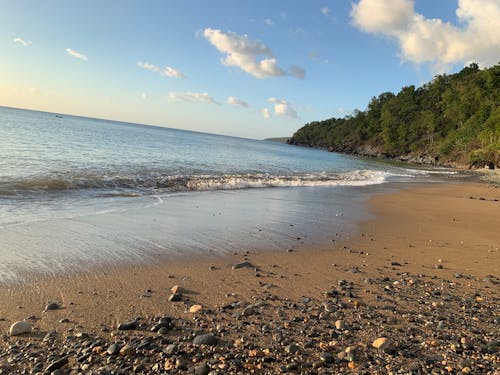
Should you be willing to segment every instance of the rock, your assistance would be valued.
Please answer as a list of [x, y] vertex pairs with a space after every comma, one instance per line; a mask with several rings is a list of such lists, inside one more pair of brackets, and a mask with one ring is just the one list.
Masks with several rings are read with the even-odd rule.
[[46, 306], [44, 310], [44, 312], [51, 311], [51, 310], [55, 310], [59, 309], [59, 306], [57, 302], [49, 302]]
[[177, 369], [186, 370], [187, 370], [188, 366], [188, 362], [189, 363], [186, 358], [182, 357], [178, 357], [175, 362], [175, 366]]
[[170, 289], [173, 294], [178, 294], [185, 293], [188, 291], [182, 287], [178, 285], [175, 285]]
[[50, 374], [55, 371], [68, 364], [68, 357], [66, 356], [52, 362], [45, 370], [44, 372], [47, 374]]
[[334, 356], [329, 352], [324, 352], [320, 353], [320, 360], [326, 363], [330, 363], [334, 362]]
[[136, 351], [136, 350], [133, 346], [126, 344], [128, 345], [123, 346], [119, 351], [120, 355], [125, 356], [131, 356], [135, 355]]
[[153, 332], [159, 332], [161, 328], [162, 329], [169, 330], [173, 328], [173, 324], [170, 320], [169, 322], [165, 321], [154, 325], [150, 330]]
[[208, 375], [210, 371], [210, 367], [206, 364], [204, 363], [195, 367], [195, 375]]
[[189, 312], [192, 313], [196, 313], [201, 311], [202, 310], [202, 306], [198, 304], [194, 304], [196, 305], [192, 305], [189, 309]]
[[130, 321], [122, 322], [118, 324], [117, 329], [120, 330], [132, 330], [137, 328], [137, 324], [138, 325], [136, 320], [132, 320]]
[[110, 345], [106, 351], [109, 355], [117, 355], [122, 347], [122, 345], [118, 343], [114, 343]]
[[390, 349], [391, 345], [391, 343], [389, 339], [384, 337], [380, 337], [373, 341], [372, 346], [377, 349], [379, 349], [383, 351], [386, 351]]
[[243, 262], [241, 262], [233, 265], [232, 268], [234, 270], [244, 268], [255, 268], [255, 266], [251, 263], [247, 261]]
[[299, 366], [298, 365], [296, 362], [290, 362], [290, 363], [286, 365], [285, 369], [288, 371], [293, 371], [297, 370]]
[[346, 325], [344, 321], [342, 320], [337, 320], [335, 323], [335, 325], [336, 329], [340, 330], [344, 330], [346, 327]]
[[31, 324], [25, 321], [17, 321], [11, 325], [10, 330], [9, 328], [9, 333], [11, 336], [15, 336], [27, 333], [30, 333], [32, 330]]
[[179, 350], [178, 346], [174, 344], [170, 344], [165, 348], [164, 352], [168, 355], [171, 356], [176, 354]]
[[177, 293], [175, 293], [171, 294], [168, 298], [168, 301], [175, 302], [177, 302], [182, 300], [182, 298], [181, 294]]
[[212, 346], [217, 344], [218, 340], [219, 339], [211, 334], [202, 334], [197, 336], [196, 336], [193, 341], [194, 346], [195, 345], [208, 345]]
[[295, 344], [291, 344], [285, 347], [285, 351], [290, 354], [293, 354], [299, 351], [300, 349], [301, 348], [297, 345]]
[[162, 327], [156, 332], [162, 335], [167, 334], [169, 331], [169, 329], [165, 327]]
[[242, 312], [242, 315], [246, 317], [250, 316], [255, 314], [256, 312], [253, 306], [250, 305], [250, 306], [245, 307]]

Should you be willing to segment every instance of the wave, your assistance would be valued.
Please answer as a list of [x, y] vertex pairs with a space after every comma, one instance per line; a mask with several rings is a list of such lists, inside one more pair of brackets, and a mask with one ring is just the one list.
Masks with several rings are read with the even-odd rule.
[[127, 176], [87, 175], [30, 178], [10, 181], [0, 181], [0, 195], [22, 195], [28, 193], [44, 193], [85, 190], [99, 190], [103, 194], [127, 196], [132, 197], [159, 190], [169, 192], [192, 191], [227, 190], [255, 188], [278, 187], [300, 187], [351, 185], [366, 185], [383, 183], [389, 177], [395, 175], [387, 172], [372, 170], [356, 170], [347, 172], [337, 172], [299, 173], [287, 175], [276, 175], [265, 173], [250, 173], [213, 175], [209, 174], [178, 175], [152, 175], [132, 177]]

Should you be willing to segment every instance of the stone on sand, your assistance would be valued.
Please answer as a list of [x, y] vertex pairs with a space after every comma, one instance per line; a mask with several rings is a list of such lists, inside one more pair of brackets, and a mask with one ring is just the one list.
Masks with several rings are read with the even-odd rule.
[[25, 321], [18, 321], [14, 323], [10, 326], [9, 333], [11, 336], [15, 336], [27, 333], [30, 333], [32, 330], [31, 324], [29, 322]]

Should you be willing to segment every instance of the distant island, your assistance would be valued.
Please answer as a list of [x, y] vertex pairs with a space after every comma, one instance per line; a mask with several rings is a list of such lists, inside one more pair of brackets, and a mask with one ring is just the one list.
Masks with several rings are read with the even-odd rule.
[[366, 111], [355, 110], [352, 115], [341, 118], [334, 118], [309, 123], [297, 131], [289, 140], [288, 144], [320, 148], [343, 153], [389, 158], [418, 163], [476, 168], [500, 168], [500, 65], [482, 70], [473, 62], [458, 73], [450, 75], [438, 75], [430, 82], [418, 88], [411, 86], [403, 87], [397, 95], [387, 91], [371, 99]]

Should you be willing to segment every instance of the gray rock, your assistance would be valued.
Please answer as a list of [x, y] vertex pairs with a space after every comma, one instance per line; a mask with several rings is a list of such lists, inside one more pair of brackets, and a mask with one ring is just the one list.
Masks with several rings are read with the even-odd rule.
[[334, 360], [334, 356], [329, 352], [324, 352], [320, 353], [320, 360], [326, 363], [332, 363]]
[[131, 330], [136, 329], [138, 325], [136, 320], [132, 320], [130, 321], [122, 322], [118, 324], [117, 329], [120, 330]]
[[46, 306], [44, 310], [45, 312], [53, 310], [55, 310], [59, 309], [59, 306], [57, 302], [49, 302]]
[[120, 351], [123, 345], [122, 345], [118, 343], [113, 343], [108, 347], [107, 352], [110, 355], [117, 355]]
[[12, 336], [15, 336], [27, 333], [30, 333], [32, 330], [31, 324], [29, 322], [25, 321], [19, 321], [12, 324], [9, 330], [9, 334]]
[[300, 349], [301, 348], [297, 345], [295, 344], [291, 344], [285, 347], [285, 351], [290, 354], [293, 354], [299, 351]]
[[243, 261], [245, 262], [241, 262], [234, 265], [232, 267], [233, 270], [244, 268], [255, 268], [255, 266], [251, 263], [247, 261]]
[[168, 355], [171, 356], [176, 354], [179, 350], [178, 346], [174, 344], [170, 344], [165, 348], [164, 352]]
[[206, 364], [204, 363], [195, 367], [195, 375], [208, 375], [210, 371], [210, 367]]
[[54, 371], [59, 369], [68, 363], [68, 357], [66, 356], [52, 362], [45, 370], [44, 372], [48, 374], [50, 374]]
[[219, 339], [211, 334], [202, 334], [197, 336], [196, 336], [193, 341], [194, 346], [195, 345], [208, 345], [212, 346], [217, 344], [218, 340]]

